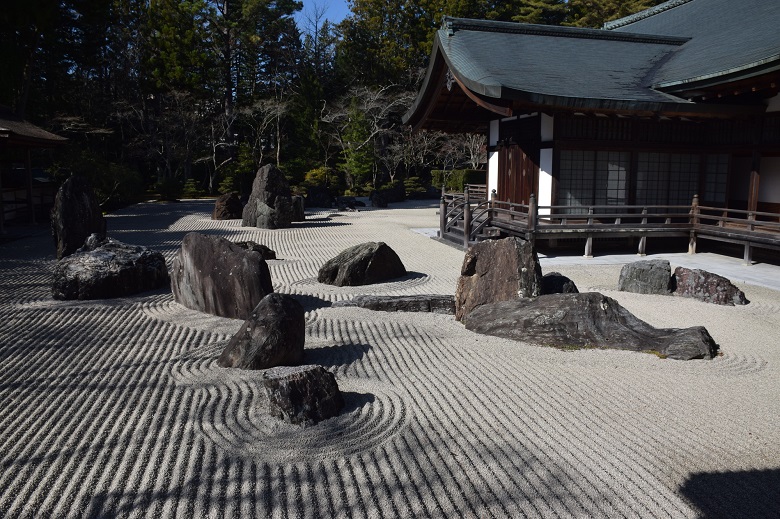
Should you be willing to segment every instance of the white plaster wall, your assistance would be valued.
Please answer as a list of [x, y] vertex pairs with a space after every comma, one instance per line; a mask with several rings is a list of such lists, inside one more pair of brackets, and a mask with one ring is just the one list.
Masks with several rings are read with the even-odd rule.
[[776, 112], [780, 111], [780, 94], [779, 94], [771, 98], [764, 100], [768, 104], [766, 112]]
[[[540, 150], [539, 179], [539, 194], [537, 202], [539, 206], [548, 206], [552, 205], [552, 194], [553, 184], [552, 180], [553, 150], [549, 148]], [[538, 214], [543, 215], [549, 215], [551, 210], [540, 208]]]
[[488, 153], [488, 172], [487, 193], [488, 199], [491, 195], [494, 189], [497, 191], [498, 181], [498, 170], [499, 156], [498, 152], [493, 151]]
[[554, 137], [554, 121], [553, 117], [543, 113], [541, 116], [541, 140], [543, 143], [548, 142], [552, 142]]
[[780, 203], [780, 157], [765, 157], [761, 159], [760, 169], [759, 196], [759, 202]]

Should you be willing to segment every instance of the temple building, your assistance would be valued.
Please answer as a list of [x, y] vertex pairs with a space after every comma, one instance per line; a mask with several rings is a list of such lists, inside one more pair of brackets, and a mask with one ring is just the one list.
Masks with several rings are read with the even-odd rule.
[[602, 30], [451, 18], [445, 18], [435, 37], [427, 74], [416, 99], [403, 120], [414, 128], [458, 132], [484, 132], [488, 138], [488, 192], [495, 190], [497, 199], [525, 205], [533, 193], [541, 215], [555, 206], [690, 205], [695, 194], [702, 205], [780, 214], [780, 7], [776, 0], [671, 0], [640, 13], [608, 23]]

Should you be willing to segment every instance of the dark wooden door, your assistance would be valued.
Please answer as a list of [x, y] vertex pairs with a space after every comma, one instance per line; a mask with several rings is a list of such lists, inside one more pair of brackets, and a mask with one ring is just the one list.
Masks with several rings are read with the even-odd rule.
[[497, 195], [499, 200], [522, 204], [528, 204], [530, 195], [536, 192], [538, 170], [537, 161], [517, 144], [512, 144], [499, 147], [499, 161], [498, 190]]

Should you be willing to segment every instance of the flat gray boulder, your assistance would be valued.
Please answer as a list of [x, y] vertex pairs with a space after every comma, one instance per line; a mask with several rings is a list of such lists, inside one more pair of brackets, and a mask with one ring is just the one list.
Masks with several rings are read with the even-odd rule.
[[87, 300], [123, 297], [163, 287], [169, 285], [169, 277], [165, 260], [161, 253], [149, 250], [145, 247], [126, 244], [113, 239], [101, 239], [94, 233], [82, 248], [60, 260], [54, 269], [53, 298], [63, 300]]
[[303, 307], [290, 295], [273, 293], [264, 297], [253, 311], [251, 315], [229, 342], [218, 359], [218, 366], [246, 369], [264, 369], [276, 366], [298, 364], [303, 360], [305, 339], [305, 313]]
[[676, 267], [674, 274], [674, 295], [678, 296], [694, 298], [705, 302], [722, 305], [745, 305], [749, 303], [743, 292], [735, 286], [726, 278], [707, 271], [696, 269], [689, 269], [682, 267]]
[[181, 246], [172, 263], [172, 289], [175, 300], [187, 308], [223, 317], [245, 319], [249, 317], [262, 298], [273, 291], [269, 268], [260, 253], [247, 250], [221, 237], [194, 233], [190, 233], [184, 236]]
[[637, 318], [611, 298], [595, 292], [591, 293], [544, 295], [534, 299], [527, 298], [482, 305], [468, 314], [463, 321], [466, 328], [475, 332], [541, 345], [567, 349], [584, 348], [615, 349], [652, 352], [664, 357], [681, 360], [710, 359], [716, 355], [718, 347], [705, 328], [700, 326], [684, 329], [657, 329]]
[[277, 167], [269, 164], [260, 168], [257, 172], [249, 199], [243, 209], [242, 218], [242, 226], [247, 227], [255, 227], [269, 229], [290, 228], [295, 216], [291, 192], [288, 181]]
[[61, 259], [82, 247], [89, 236], [94, 233], [102, 240], [106, 237], [106, 223], [97, 199], [91, 186], [85, 178], [80, 176], [71, 176], [62, 184], [57, 193], [51, 212], [51, 228], [55, 243], [57, 259]]
[[333, 374], [318, 365], [306, 365], [293, 367], [277, 367], [266, 370], [263, 376], [263, 385], [268, 397], [270, 415], [292, 424], [312, 425], [331, 417], [338, 415], [344, 405], [344, 400]]
[[450, 295], [424, 295], [392, 296], [358, 295], [349, 300], [333, 302], [332, 307], [358, 307], [376, 311], [399, 312], [427, 312], [453, 315], [455, 311], [455, 304], [454, 297]]
[[618, 290], [643, 294], [650, 294], [667, 295], [671, 293], [672, 287], [671, 267], [668, 260], [644, 260], [626, 264], [622, 267], [618, 284]]
[[360, 286], [379, 283], [407, 275], [406, 269], [395, 251], [383, 242], [367, 242], [347, 249], [325, 263], [318, 272], [318, 282], [338, 286]]
[[461, 320], [470, 312], [481, 305], [526, 297], [536, 297], [542, 293], [542, 273], [537, 254], [531, 242], [515, 237], [496, 240], [489, 240], [476, 244], [469, 248], [465, 255], [455, 294], [456, 308], [456, 319]]

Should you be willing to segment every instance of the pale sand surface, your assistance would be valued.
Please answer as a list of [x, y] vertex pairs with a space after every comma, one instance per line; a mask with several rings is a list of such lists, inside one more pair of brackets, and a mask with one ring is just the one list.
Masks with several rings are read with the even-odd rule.
[[[185, 232], [198, 231], [267, 244], [281, 259], [269, 262], [275, 290], [297, 295], [307, 310], [306, 362], [320, 364], [334, 372], [348, 404], [341, 416], [305, 429], [280, 424], [265, 415], [260, 373], [217, 368], [216, 357], [241, 322], [200, 314], [179, 306], [165, 290], [120, 300], [61, 303], [50, 298], [53, 246], [49, 237], [41, 235], [0, 245], [0, 517], [780, 517], [780, 291], [738, 282], [752, 303], [744, 307], [721, 307], [683, 298], [629, 294], [615, 291], [621, 262], [549, 261], [544, 272], [556, 270], [572, 278], [582, 291], [601, 290], [655, 327], [705, 326], [723, 350], [713, 361], [666, 361], [649, 354], [593, 350], [563, 351], [473, 334], [448, 315], [373, 312], [356, 308], [331, 308], [329, 303], [361, 294], [453, 294], [464, 252], [411, 230], [437, 226], [436, 207], [405, 204], [389, 209], [336, 214], [311, 212], [307, 222], [283, 231], [242, 228], [239, 221], [211, 222], [212, 201], [141, 204], [107, 217], [111, 237], [161, 250], [170, 261]], [[411, 274], [400, 280], [370, 287], [338, 288], [316, 283], [318, 266], [350, 245], [381, 239], [397, 251]]]

